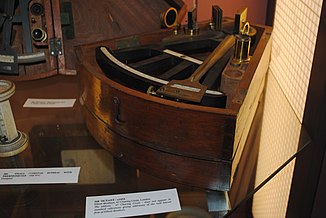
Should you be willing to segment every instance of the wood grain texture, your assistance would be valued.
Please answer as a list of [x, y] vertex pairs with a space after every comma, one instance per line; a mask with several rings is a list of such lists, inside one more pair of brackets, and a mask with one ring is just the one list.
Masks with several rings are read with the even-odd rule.
[[[61, 16], [60, 12], [62, 4], [68, 0], [35, 0], [30, 3], [36, 2], [43, 5], [45, 12], [41, 22], [35, 23], [31, 26], [37, 26], [42, 27], [47, 33], [48, 37], [46, 42], [43, 47], [33, 45], [33, 52], [41, 51], [45, 52], [45, 62], [19, 66], [19, 76], [7, 76], [1, 75], [1, 78], [18, 81], [40, 79], [58, 74], [71, 75], [76, 75], [76, 55], [74, 51], [75, 46], [92, 43], [119, 37], [155, 31], [160, 29], [160, 14], [171, 6], [165, 1], [139, 0], [123, 0], [115, 1], [111, 0], [101, 1], [96, 0], [90, 1], [85, 0], [71, 1], [72, 7], [73, 20], [69, 20], [74, 25], [75, 38], [69, 39], [65, 36], [61, 22]], [[15, 28], [16, 33], [14, 39], [13, 48], [17, 50], [18, 54], [23, 53], [24, 45], [23, 31], [21, 25], [16, 25]], [[58, 56], [51, 56], [49, 44], [52, 38], [61, 39], [62, 47], [62, 54]], [[180, 17], [185, 15], [186, 6], [184, 5], [180, 10]], [[34, 15], [30, 13], [29, 18], [31, 21]], [[35, 20], [41, 21], [39, 18]]]
[[[138, 92], [134, 91], [127, 93], [107, 83], [106, 80], [102, 81], [82, 69], [78, 72], [81, 74], [81, 86], [84, 87], [82, 96], [85, 106], [117, 133], [121, 136], [137, 142], [152, 148], [180, 155], [215, 161], [219, 159], [230, 160], [232, 155], [232, 148], [234, 134], [235, 116], [220, 114], [215, 110], [205, 111], [201, 106], [194, 106], [190, 109], [187, 104], [173, 102], [144, 94], [137, 97], [133, 94]], [[120, 111], [119, 121], [116, 122], [114, 98], [118, 98], [120, 102], [119, 113]], [[124, 87], [119, 87], [125, 89]]]
[[[102, 146], [127, 163], [137, 167], [162, 178], [203, 188], [219, 190], [228, 190], [230, 185], [231, 168], [234, 149], [234, 140], [240, 132], [236, 132], [237, 119], [247, 92], [243, 92], [243, 89], [248, 90], [269, 37], [257, 38], [258, 44], [255, 48], [254, 57], [248, 66], [243, 78], [230, 97], [232, 103], [225, 108], [217, 108], [183, 103], [160, 98], [128, 88], [106, 77], [97, 64], [95, 57], [95, 48], [99, 46], [105, 46], [115, 50], [116, 41], [124, 39], [110, 40], [79, 46], [76, 50], [78, 61], [78, 71], [80, 78], [80, 99], [88, 127], [93, 135]], [[169, 36], [169, 32], [162, 31], [152, 33], [137, 35], [140, 45], [159, 43], [164, 37]], [[251, 103], [261, 95], [252, 91]], [[252, 107], [251, 113], [255, 115], [256, 107]], [[242, 98], [240, 102], [233, 100], [241, 96]], [[263, 28], [260, 36], [265, 34], [265, 29]], [[245, 141], [246, 133], [241, 137]], [[245, 125], [251, 126], [248, 120]], [[262, 80], [259, 80], [259, 88]], [[119, 104], [114, 103], [118, 100]], [[263, 78], [260, 74], [259, 78]]]
[[230, 169], [231, 165], [230, 162], [222, 161], [210, 161], [197, 159], [153, 149], [144, 145], [128, 139], [118, 134], [108, 126], [106, 123], [99, 119], [84, 106], [83, 111], [84, 117], [88, 128], [97, 141], [108, 150], [116, 157], [125, 162], [133, 166], [138, 166], [139, 169], [144, 171], [157, 177], [191, 186], [211, 189], [225, 191], [229, 190]]

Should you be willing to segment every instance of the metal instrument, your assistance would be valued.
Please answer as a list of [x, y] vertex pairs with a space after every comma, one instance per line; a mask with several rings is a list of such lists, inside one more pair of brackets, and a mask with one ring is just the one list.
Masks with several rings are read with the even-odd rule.
[[199, 83], [199, 82], [203, 75], [205, 75], [210, 68], [219, 60], [233, 47], [234, 43], [234, 36], [229, 34], [210, 55], [196, 70], [190, 77], [184, 80], [172, 80], [167, 84], [158, 89], [157, 92], [159, 95], [172, 97], [173, 98], [185, 100], [193, 102], [201, 102], [207, 88], [207, 87]]
[[[28, 14], [30, 0], [19, 0], [19, 6], [20, 14], [18, 15], [15, 14], [15, 1], [7, 0], [3, 2], [4, 11], [0, 23], [0, 27], [2, 27], [2, 44], [0, 47], [0, 73], [7, 74], [12, 74], [16, 75], [19, 74], [18, 68], [18, 64], [27, 63], [34, 63], [46, 60], [45, 59], [45, 52], [33, 52], [32, 46], [32, 42], [30, 30], [30, 26]], [[15, 24], [18, 23], [22, 25], [23, 29], [25, 44], [25, 53], [21, 55], [16, 52], [11, 46], [13, 28], [13, 24]], [[41, 29], [37, 29], [36, 32], [33, 29], [33, 36], [35, 36], [35, 33], [45, 33]], [[39, 11], [39, 8], [34, 9], [33, 11]], [[44, 35], [41, 40], [44, 40]]]
[[186, 27], [184, 27], [184, 33], [187, 35], [198, 35], [199, 33], [199, 28], [197, 24], [197, 0], [194, 0], [193, 5], [193, 6], [192, 10], [188, 11], [188, 23]]

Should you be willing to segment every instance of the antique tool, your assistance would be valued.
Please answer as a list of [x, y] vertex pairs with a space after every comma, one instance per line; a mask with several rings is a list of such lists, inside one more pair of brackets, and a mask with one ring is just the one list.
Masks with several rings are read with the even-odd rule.
[[235, 13], [234, 30], [234, 34], [240, 34], [242, 31], [245, 24], [247, 20], [248, 13], [248, 9], [247, 8], [243, 8], [239, 10], [238, 10], [236, 14]]
[[193, 102], [201, 102], [207, 88], [207, 87], [199, 83], [200, 80], [211, 67], [224, 56], [229, 49], [234, 45], [234, 36], [232, 35], [227, 36], [209, 56], [196, 70], [190, 77], [184, 80], [172, 80], [167, 84], [163, 86], [156, 91], [157, 94], [164, 96], [172, 97], [181, 100], [185, 100]]
[[234, 56], [231, 62], [232, 65], [235, 66], [239, 66], [241, 63], [250, 61], [250, 57], [249, 53], [250, 51], [251, 37], [250, 37], [247, 35], [236, 35], [235, 46]]
[[251, 45], [255, 43], [256, 33], [257, 35], [257, 30], [251, 26], [249, 22], [245, 22], [245, 23], [241, 31], [241, 35], [245, 35], [250, 37], [251, 41], [250, 43]]
[[8, 157], [16, 155], [25, 150], [28, 145], [28, 138], [26, 134], [17, 130], [11, 108], [9, 98], [14, 94], [15, 90], [15, 86], [12, 82], [5, 80], [0, 80], [0, 157]]
[[37, 41], [38, 42], [43, 42], [47, 39], [47, 35], [46, 31], [42, 30], [44, 29], [39, 28], [35, 28], [32, 32], [32, 36], [33, 40]]
[[[14, 15], [15, 7], [15, 1], [7, 0], [3, 3], [4, 14], [1, 21], [2, 29], [2, 44], [0, 48], [0, 73], [9, 74], [18, 74], [18, 63], [32, 63], [39, 62], [45, 60], [45, 52], [33, 52], [32, 45], [29, 22], [28, 13], [29, 8], [28, 7], [30, 0], [20, 0], [19, 5], [20, 15]], [[21, 55], [17, 54], [15, 50], [11, 48], [12, 32], [12, 28], [14, 23], [21, 23], [23, 28], [25, 43], [25, 53]]]
[[[209, 104], [204, 104], [206, 98], [212, 96], [207, 92], [220, 90], [220, 76], [215, 79], [216, 83], [212, 86], [206, 85], [205, 80], [212, 74], [216, 74], [215, 69], [230, 69], [229, 58], [223, 66], [222, 61], [227, 55], [223, 56], [203, 77], [199, 82], [208, 87], [204, 96], [200, 103], [185, 101], [178, 102], [164, 99], [156, 96], [155, 91], [172, 80], [182, 80], [190, 77], [200, 65], [184, 59], [182, 54], [204, 61], [226, 35], [217, 31], [212, 31], [208, 28], [208, 22], [204, 22], [199, 36], [173, 36], [170, 31], [162, 30], [147, 34], [136, 35], [127, 39], [137, 39], [138, 44], [132, 47], [117, 48], [117, 38], [80, 46], [78, 50], [78, 74], [80, 78], [80, 100], [85, 122], [90, 132], [100, 145], [121, 161], [160, 178], [208, 190], [228, 191], [231, 186], [231, 179], [236, 174], [234, 170], [239, 162], [233, 157], [241, 157], [243, 144], [247, 137], [244, 126], [251, 125], [251, 118], [255, 114], [268, 66], [268, 60], [271, 44], [267, 44], [272, 29], [262, 26], [257, 26], [259, 33], [256, 41], [257, 45], [252, 47], [251, 53], [257, 61], [253, 61], [240, 65], [244, 72], [243, 77], [238, 86], [228, 98], [231, 103], [222, 107], [212, 106], [217, 100]], [[233, 28], [233, 20], [225, 19], [222, 25], [225, 30]], [[232, 48], [226, 53], [232, 55]], [[151, 85], [155, 88], [147, 90]], [[127, 40], [125, 37], [118, 40]]]
[[197, 23], [197, 0], [194, 0], [193, 7], [188, 13], [187, 18], [188, 18], [188, 22], [187, 26], [184, 27], [184, 31], [186, 35], [198, 35], [199, 33], [199, 29]]
[[237, 11], [236, 16], [235, 14], [234, 28], [233, 33], [236, 34], [246, 35], [250, 37], [251, 37], [251, 44], [254, 44], [255, 42], [255, 38], [257, 31], [256, 29], [251, 26], [247, 20], [248, 12], [247, 8], [243, 8], [243, 9]]
[[[173, 42], [169, 42], [158, 49], [154, 46], [111, 50], [104, 46], [99, 46], [96, 50], [96, 60], [103, 71], [108, 77], [118, 81], [128, 87], [160, 97], [155, 91], [161, 87], [167, 84], [172, 80], [182, 80], [190, 77], [203, 61], [197, 58], [204, 59], [215, 49], [226, 35], [213, 32], [216, 36], [212, 37]], [[225, 107], [226, 96], [217, 90], [218, 78], [226, 65], [233, 54], [230, 50], [226, 55], [205, 74], [205, 78], [201, 83], [208, 87], [200, 104], [212, 107]]]

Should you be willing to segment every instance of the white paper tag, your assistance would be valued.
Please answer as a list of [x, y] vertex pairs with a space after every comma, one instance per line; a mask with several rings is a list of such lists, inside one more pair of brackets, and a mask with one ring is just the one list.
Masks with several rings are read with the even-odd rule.
[[64, 108], [73, 107], [74, 103], [75, 103], [76, 99], [40, 99], [28, 98], [24, 104], [23, 107], [32, 108]]
[[147, 192], [143, 192], [126, 194], [110, 195], [102, 196], [86, 197], [86, 207], [85, 218], [96, 218], [119, 217], [125, 217], [145, 215], [170, 212], [181, 210], [180, 204], [176, 188], [167, 190], [153, 191]]
[[50, 184], [61, 183], [77, 183], [80, 170], [80, 167], [61, 167], [59, 168], [22, 168], [4, 169], [0, 169], [0, 185], [24, 184], [47, 184], [52, 183]]

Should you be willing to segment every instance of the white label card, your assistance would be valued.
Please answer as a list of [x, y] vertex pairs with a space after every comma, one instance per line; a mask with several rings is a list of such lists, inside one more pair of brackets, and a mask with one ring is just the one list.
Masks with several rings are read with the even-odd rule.
[[4, 169], [0, 169], [0, 185], [26, 184], [40, 184], [73, 183], [77, 183], [80, 170], [80, 167], [61, 167], [59, 168], [22, 168]]
[[28, 98], [24, 104], [23, 107], [28, 108], [66, 108], [73, 107], [74, 103], [75, 103], [76, 99], [40, 99]]
[[110, 195], [102, 196], [86, 197], [86, 211], [85, 218], [96, 218], [119, 217], [125, 217], [145, 215], [163, 213], [181, 210], [180, 204], [176, 188], [167, 190], [153, 191], [147, 192], [143, 192], [126, 194]]

